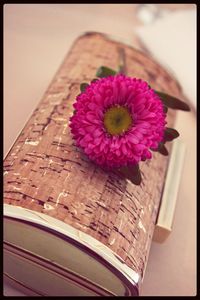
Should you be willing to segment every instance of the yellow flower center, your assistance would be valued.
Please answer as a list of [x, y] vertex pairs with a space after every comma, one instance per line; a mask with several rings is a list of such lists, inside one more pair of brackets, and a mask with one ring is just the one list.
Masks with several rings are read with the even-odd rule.
[[104, 125], [108, 133], [112, 135], [119, 135], [127, 131], [130, 127], [132, 123], [132, 119], [130, 113], [126, 107], [120, 106], [115, 106], [110, 108], [105, 112], [104, 117]]

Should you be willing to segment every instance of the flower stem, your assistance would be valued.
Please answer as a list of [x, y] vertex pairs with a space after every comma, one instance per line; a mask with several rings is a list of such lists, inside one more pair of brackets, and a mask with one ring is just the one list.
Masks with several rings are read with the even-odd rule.
[[127, 71], [126, 68], [126, 59], [125, 52], [124, 48], [119, 47], [118, 49], [119, 55], [119, 62], [118, 73], [120, 73], [126, 75]]

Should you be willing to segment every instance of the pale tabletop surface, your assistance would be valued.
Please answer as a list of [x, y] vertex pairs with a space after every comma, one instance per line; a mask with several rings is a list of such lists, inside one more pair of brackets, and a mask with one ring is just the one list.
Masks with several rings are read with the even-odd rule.
[[[56, 4], [52, 5], [46, 4], [5, 4], [4, 9], [4, 156], [7, 153], [37, 105], [63, 59], [76, 37], [86, 31], [99, 31], [113, 35], [135, 47], [141, 47], [134, 33], [134, 28], [141, 24], [136, 16], [137, 4]], [[196, 294], [196, 117], [194, 112], [187, 113], [178, 111], [176, 126], [186, 147], [186, 152], [178, 196], [172, 233], [163, 244], [153, 242], [151, 248], [145, 276], [142, 288], [141, 295], [158, 296], [184, 296]], [[5, 283], [4, 296], [24, 295]], [[179, 5], [178, 9], [192, 9], [191, 4]], [[170, 4], [169, 9], [177, 9], [177, 5]]]

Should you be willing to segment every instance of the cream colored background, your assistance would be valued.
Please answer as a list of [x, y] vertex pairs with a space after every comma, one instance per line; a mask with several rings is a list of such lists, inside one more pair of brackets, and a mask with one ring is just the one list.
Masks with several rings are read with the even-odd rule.
[[[139, 48], [140, 44], [135, 36], [134, 29], [141, 24], [136, 17], [137, 4], [56, 4], [52, 5], [46, 4], [6, 4], [4, 8], [4, 154], [6, 154], [40, 100], [47, 87], [63, 59], [76, 37], [85, 31], [100, 31], [114, 35], [134, 46]], [[166, 242], [161, 245], [153, 242], [150, 253], [141, 295], [159, 296], [166, 295], [196, 295], [196, 289], [196, 117], [194, 113], [178, 112], [176, 127], [181, 133], [181, 140], [186, 144], [186, 154], [177, 202], [173, 230]], [[23, 295], [6, 284], [4, 295]], [[170, 5], [170, 9], [196, 9], [191, 4], [185, 5]], [[191, 74], [195, 79], [195, 74]]]

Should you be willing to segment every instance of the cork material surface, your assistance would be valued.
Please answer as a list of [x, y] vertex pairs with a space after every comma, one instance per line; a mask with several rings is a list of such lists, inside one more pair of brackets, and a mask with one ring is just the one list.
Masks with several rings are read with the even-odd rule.
[[[119, 63], [119, 52], [124, 48], [127, 75], [141, 78], [149, 82], [152, 88], [183, 98], [179, 85], [164, 69], [148, 56], [139, 51], [111, 39], [103, 34], [95, 33], [87, 33], [76, 40], [63, 62], [40, 102], [14, 144], [4, 161], [4, 203], [23, 207], [49, 215], [62, 221], [86, 233], [100, 241], [115, 252], [123, 261], [143, 278], [144, 272], [146, 266], [153, 233], [165, 179], [169, 157], [154, 152], [152, 160], [140, 164], [142, 175], [142, 182], [141, 186], [136, 186], [129, 181], [114, 174], [105, 172], [88, 160], [74, 144], [68, 125], [69, 119], [73, 112], [72, 104], [75, 100], [76, 95], [80, 93], [79, 87], [81, 82], [88, 82], [95, 77], [96, 70], [99, 66], [104, 65], [116, 69]], [[173, 124], [175, 117], [175, 111], [169, 110], [168, 127]]]

